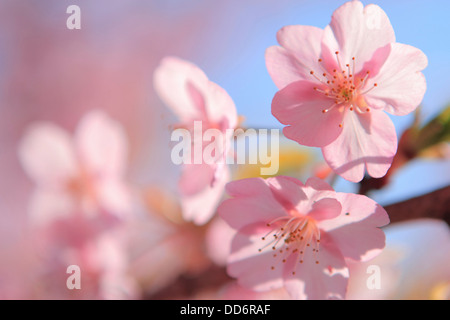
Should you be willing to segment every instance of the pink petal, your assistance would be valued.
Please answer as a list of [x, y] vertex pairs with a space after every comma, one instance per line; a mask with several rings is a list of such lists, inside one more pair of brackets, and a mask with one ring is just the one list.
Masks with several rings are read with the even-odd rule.
[[196, 194], [211, 186], [215, 173], [215, 166], [206, 164], [184, 164], [183, 167], [181, 176], [178, 184], [181, 194], [185, 196], [191, 196]]
[[325, 28], [324, 33], [323, 42], [333, 55], [338, 50], [342, 66], [352, 62], [352, 58], [355, 57], [355, 74], [361, 70], [363, 63], [371, 59], [373, 54], [377, 49], [395, 41], [395, 36], [394, 31], [386, 14], [381, 8], [376, 5], [371, 4], [364, 7], [360, 1], [349, 1], [337, 9], [333, 14], [329, 27]]
[[54, 221], [66, 219], [70, 218], [76, 212], [76, 205], [72, 197], [62, 190], [47, 190], [39, 188], [33, 192], [29, 202], [29, 215], [30, 223], [34, 226], [40, 227], [49, 225]]
[[341, 214], [342, 207], [340, 203], [336, 199], [328, 198], [324, 198], [312, 204], [312, 210], [307, 215], [312, 218], [316, 221], [320, 221], [329, 219], [333, 219]]
[[364, 87], [361, 91], [365, 91], [373, 87], [373, 85], [376, 81], [373, 80], [379, 75], [381, 69], [388, 58], [391, 52], [392, 44], [389, 44], [385, 46], [378, 48], [373, 54], [370, 60], [366, 61], [362, 67], [361, 71], [355, 76], [363, 78], [367, 75], [367, 72], [369, 72], [369, 76]]
[[[348, 270], [344, 259], [337, 246], [325, 234], [321, 238], [321, 245], [319, 251], [315, 257], [312, 250], [307, 250], [304, 255], [299, 255], [292, 254], [286, 263], [283, 276], [285, 288], [293, 299], [307, 299], [311, 300], [336, 299], [344, 299], [345, 297], [348, 279]], [[301, 259], [303, 263], [298, 262]], [[315, 263], [319, 260], [319, 264]]]
[[290, 300], [290, 297], [284, 289], [285, 288], [280, 288], [280, 289], [263, 292], [257, 292], [240, 286], [236, 283], [231, 283], [227, 284], [221, 294], [220, 298], [226, 300]]
[[290, 84], [290, 83], [305, 79], [305, 78], [301, 69], [298, 65], [298, 62], [294, 55], [290, 53], [287, 49], [279, 46], [272, 46], [267, 48], [265, 54], [266, 66], [270, 76], [271, 76], [272, 80], [279, 89], [283, 88]]
[[249, 226], [237, 233], [232, 242], [232, 246], [231, 253], [228, 259], [228, 264], [227, 271], [229, 275], [238, 279], [238, 283], [244, 287], [257, 291], [264, 291], [281, 288], [283, 283], [282, 278], [283, 269], [282, 266], [272, 267], [276, 261], [270, 248], [261, 252], [259, 250], [263, 245], [261, 238], [267, 231], [265, 224], [258, 224]]
[[283, 132], [287, 138], [294, 140], [303, 145], [309, 146], [322, 147], [330, 143], [336, 139], [342, 130], [338, 125], [342, 122], [343, 114], [337, 108], [333, 108], [329, 112], [323, 113], [323, 110], [332, 106], [333, 102], [331, 99], [325, 99], [325, 95], [313, 89], [318, 85], [311, 82], [305, 81], [299, 81], [291, 84], [277, 92], [272, 102], [272, 113], [281, 123], [289, 126], [284, 128]]
[[[297, 211], [305, 214], [310, 213], [313, 211], [316, 211], [321, 208], [320, 204], [316, 206], [316, 202], [317, 203], [325, 199], [329, 199], [322, 203], [326, 204], [328, 200], [330, 200], [330, 212], [326, 213], [326, 212], [323, 213], [323, 218], [321, 213], [317, 212], [317, 219], [323, 219], [327, 216], [331, 217], [335, 215], [335, 211], [339, 210], [340, 205], [335, 203], [331, 198], [335, 198], [334, 197], [336, 193], [330, 185], [324, 181], [318, 178], [309, 178], [304, 186], [301, 187], [303, 193], [305, 194], [308, 201], [303, 201], [299, 203], [296, 207]], [[323, 208], [325, 212], [329, 210], [324, 208]]]
[[383, 231], [379, 228], [389, 224], [389, 218], [386, 212], [382, 207], [372, 200], [365, 196], [361, 195], [341, 193], [337, 193], [336, 197], [342, 205], [342, 214], [337, 218], [330, 220], [324, 220], [319, 223], [319, 228], [327, 233], [333, 240], [339, 248], [344, 257], [359, 261], [366, 261], [379, 254], [385, 245], [385, 236]]
[[275, 177], [266, 179], [266, 183], [270, 186], [274, 197], [278, 203], [279, 203], [288, 211], [295, 208], [299, 203], [307, 200], [306, 194], [304, 193], [302, 183], [298, 180], [290, 177], [280, 176]]
[[334, 191], [334, 189], [325, 181], [319, 178], [315, 177], [312, 177], [308, 179], [305, 185], [308, 187], [310, 187], [318, 191]]
[[206, 120], [208, 116], [207, 113], [205, 102], [202, 92], [199, 91], [195, 85], [195, 84], [188, 80], [186, 82], [186, 89], [191, 100], [198, 112], [198, 116], [197, 116], [199, 119]]
[[163, 101], [178, 117], [183, 124], [189, 123], [193, 120], [202, 120], [217, 124], [225, 121], [227, 124], [227, 128], [234, 128], [237, 124], [237, 112], [233, 101], [226, 91], [222, 88], [209, 80], [202, 70], [192, 63], [173, 57], [166, 57], [161, 61], [160, 66], [154, 71], [154, 87], [158, 95]]
[[76, 175], [78, 170], [73, 146], [71, 138], [68, 133], [53, 124], [47, 123], [40, 123], [30, 127], [27, 131], [19, 146], [19, 159], [26, 173], [39, 185], [49, 187], [64, 187], [67, 182]]
[[209, 81], [207, 91], [205, 94], [206, 108], [208, 116], [209, 121], [216, 124], [221, 124], [222, 126], [221, 130], [223, 131], [229, 128], [234, 129], [237, 125], [237, 113], [235, 105], [233, 101], [226, 91], [220, 86], [213, 82]]
[[109, 117], [107, 114], [100, 110], [93, 110], [86, 114], [81, 120], [77, 128], [75, 135], [75, 141], [78, 154], [77, 155], [88, 172], [92, 174], [94, 178], [101, 179], [107, 177], [121, 177], [125, 172], [127, 157], [127, 141], [125, 132], [119, 123]]
[[265, 180], [261, 178], [251, 178], [241, 180], [233, 181], [227, 184], [226, 191], [232, 198], [222, 202], [218, 209], [218, 213], [232, 228], [239, 229], [247, 225], [259, 222], [263, 222], [267, 223], [278, 217], [286, 215], [286, 211], [279, 202], [276, 201], [270, 188]]
[[386, 111], [395, 115], [405, 115], [415, 110], [422, 100], [426, 90], [426, 83], [424, 75], [420, 71], [427, 67], [427, 58], [421, 50], [405, 44], [396, 43], [391, 45], [391, 51], [386, 61], [382, 66], [378, 75], [372, 81], [377, 83], [377, 88], [369, 92], [366, 99], [369, 105], [383, 107]]
[[198, 108], [198, 100], [192, 98], [192, 91], [188, 91], [188, 82], [200, 93], [204, 92], [208, 84], [208, 78], [198, 67], [191, 63], [175, 57], [166, 57], [161, 62], [159, 66], [155, 71], [153, 80], [155, 90], [164, 103], [175, 113], [182, 122], [189, 121], [200, 117], [201, 112]]
[[228, 166], [224, 166], [221, 174], [217, 175], [217, 179], [214, 184], [206, 186], [202, 191], [191, 195], [181, 195], [181, 204], [183, 212], [183, 218], [188, 221], [191, 221], [198, 225], [203, 225], [212, 218], [216, 211], [217, 205], [222, 198], [224, 193], [226, 183], [229, 181], [230, 177]]
[[287, 176], [276, 176], [278, 177], [275, 177], [280, 179], [280, 178], [284, 180], [287, 180], [301, 187], [302, 187], [306, 186], [298, 179], [293, 177]]
[[311, 80], [310, 70], [320, 71], [318, 64], [318, 60], [320, 56], [320, 41], [323, 31], [319, 28], [308, 26], [294, 25], [284, 27], [278, 31], [277, 36], [278, 41], [281, 46], [273, 46], [267, 49], [266, 54], [266, 65], [269, 73], [277, 87], [281, 89], [293, 82], [300, 80]]
[[237, 231], [233, 229], [220, 217], [215, 217], [211, 222], [208, 227], [206, 234], [206, 248], [208, 255], [214, 263], [220, 266], [225, 266], [229, 255], [230, 255], [232, 239], [233, 239]]
[[373, 110], [369, 112], [361, 114], [354, 112], [348, 111], [344, 120], [342, 133], [334, 142], [322, 149], [323, 155], [329, 166], [338, 174], [349, 181], [358, 182], [363, 178], [366, 167], [370, 176], [377, 178], [384, 176], [389, 168], [397, 149], [397, 139], [394, 125], [386, 113], [378, 110]]
[[132, 211], [132, 205], [131, 192], [127, 186], [122, 182], [118, 180], [114, 179], [110, 179], [102, 182], [98, 187], [99, 199], [100, 200], [102, 209], [106, 210], [110, 214], [115, 215], [122, 218], [129, 217]]

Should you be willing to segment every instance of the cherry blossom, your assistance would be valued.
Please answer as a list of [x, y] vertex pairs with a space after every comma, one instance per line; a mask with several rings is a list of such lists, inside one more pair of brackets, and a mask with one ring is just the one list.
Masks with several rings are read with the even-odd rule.
[[366, 261], [376, 256], [384, 248], [385, 242], [384, 232], [378, 228], [389, 223], [389, 219], [384, 209], [372, 200], [361, 195], [336, 192], [325, 182], [317, 178], [310, 178], [305, 184], [291, 177], [281, 176], [265, 179], [259, 178], [252, 178], [230, 182], [225, 189], [231, 198], [224, 201], [218, 208], [218, 213], [236, 232], [231, 245], [231, 253], [228, 259], [228, 273], [237, 279], [240, 285], [256, 291], [267, 291], [284, 287], [293, 299], [315, 299], [344, 298], [349, 274], [345, 258], [357, 261]]
[[[224, 89], [209, 80], [202, 70], [189, 62], [173, 57], [167, 57], [161, 61], [160, 65], [154, 72], [154, 87], [161, 99], [173, 112], [178, 117], [179, 123], [173, 127], [186, 129], [194, 136], [194, 121], [201, 121], [203, 131], [210, 129], [218, 129], [226, 140], [231, 139], [230, 129], [234, 129], [237, 124], [237, 115], [234, 103]], [[192, 162], [183, 164], [182, 172], [179, 182], [179, 188], [181, 196], [184, 218], [197, 224], [204, 224], [211, 218], [222, 195], [224, 187], [229, 178], [229, 168], [221, 161], [211, 164], [203, 162], [199, 163]], [[222, 157], [217, 158], [223, 160], [229, 149], [224, 148]]]
[[109, 216], [113, 219], [129, 215], [131, 206], [130, 199], [130, 192], [124, 180], [126, 166], [127, 148], [125, 133], [119, 124], [100, 110], [93, 110], [85, 115], [81, 120], [73, 137], [66, 131], [54, 124], [45, 122], [35, 123], [29, 127], [19, 146], [19, 159], [25, 171], [37, 186], [30, 200], [30, 218], [33, 224], [43, 225], [56, 220], [66, 221], [77, 220], [79, 215], [92, 218]]
[[397, 149], [397, 138], [394, 125], [385, 111], [394, 115], [405, 115], [415, 110], [421, 102], [426, 90], [425, 78], [421, 72], [427, 65], [427, 59], [423, 52], [409, 45], [396, 42], [394, 31], [386, 14], [381, 8], [375, 5], [364, 6], [360, 1], [350, 1], [338, 8], [332, 15], [331, 23], [323, 29], [310, 26], [295, 25], [283, 27], [277, 34], [277, 39], [280, 45], [268, 48], [266, 54], [266, 64], [270, 75], [279, 89], [272, 102], [272, 113], [282, 124], [287, 125], [283, 131], [285, 135], [303, 145], [322, 148], [323, 155], [329, 166], [338, 174], [350, 181], [357, 182], [362, 179], [366, 170], [370, 176], [378, 178], [385, 175], [391, 164]]
[[[36, 185], [29, 204], [29, 210], [31, 226], [30, 235], [34, 239], [33, 246], [39, 257], [37, 264], [44, 274], [35, 281], [44, 283], [48, 286], [46, 292], [39, 292], [38, 296], [50, 298], [112, 299], [137, 297], [139, 293], [133, 281], [126, 273], [128, 258], [119, 231], [119, 222], [131, 217], [132, 198], [130, 189], [125, 181], [127, 146], [125, 134], [121, 126], [101, 110], [92, 110], [83, 117], [77, 127], [73, 136], [53, 123], [41, 122], [30, 125], [19, 146], [19, 159], [24, 170]], [[70, 265], [76, 265], [81, 269], [83, 290], [68, 291], [64, 284], [67, 277], [66, 268]]]

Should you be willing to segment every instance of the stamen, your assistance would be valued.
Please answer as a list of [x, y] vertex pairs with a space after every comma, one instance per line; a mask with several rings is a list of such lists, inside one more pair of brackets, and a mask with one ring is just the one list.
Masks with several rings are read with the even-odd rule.
[[316, 76], [313, 70], [311, 70], [310, 73], [315, 79], [324, 84], [326, 83], [323, 81], [323, 80]]
[[337, 102], [335, 103], [330, 107], [328, 109], [324, 109], [323, 108], [322, 113], [327, 113], [335, 107], [337, 106]]
[[372, 87], [365, 91], [359, 94], [363, 95], [371, 91], [376, 87], [379, 85], [376, 83], [374, 83]]
[[[363, 88], [365, 85], [370, 73], [370, 71], [367, 71], [365, 76], [363, 77], [365, 78], [361, 78], [360, 82], [361, 80], [360, 88]], [[363, 94], [365, 93], [360, 93]]]
[[339, 51], [336, 51], [335, 53], [336, 55], [339, 68], [340, 69], [342, 70], [344, 68], [342, 68], [339, 56]]
[[352, 75], [352, 72], [350, 68], [350, 65], [348, 64], [346, 64], [346, 66], [348, 70], [349, 77], [353, 76]]
[[[369, 89], [366, 86], [370, 79], [371, 70], [364, 70], [355, 77], [356, 67], [356, 58], [352, 56], [351, 61], [341, 61], [340, 55], [340, 51], [335, 51], [337, 66], [336, 68], [331, 70], [324, 67], [322, 58], [317, 59], [323, 72], [321, 72], [322, 78], [311, 69], [310, 73], [315, 79], [321, 82], [324, 86], [321, 85], [313, 88], [316, 91], [321, 93], [328, 98], [333, 99], [334, 104], [328, 108], [322, 110], [323, 115], [327, 113], [337, 106], [341, 112], [348, 108], [351, 111], [357, 111], [361, 113], [370, 112], [370, 108], [368, 108], [362, 96], [368, 93], [379, 85], [375, 82]], [[343, 123], [340, 123], [338, 127], [343, 128]]]
[[353, 69], [352, 75], [354, 73], [356, 69], [355, 68], [355, 57], [352, 57], [352, 71]]

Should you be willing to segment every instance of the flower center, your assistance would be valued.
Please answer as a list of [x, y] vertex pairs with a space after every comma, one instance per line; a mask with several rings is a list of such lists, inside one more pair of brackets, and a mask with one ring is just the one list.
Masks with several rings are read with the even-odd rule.
[[86, 170], [81, 169], [78, 175], [74, 177], [67, 182], [67, 189], [70, 194], [76, 199], [80, 201], [86, 200], [95, 203], [97, 199], [97, 193], [95, 185], [93, 180]]
[[[343, 66], [340, 60], [338, 51], [335, 52], [338, 67], [329, 72], [322, 65], [322, 59], [317, 59], [322, 68], [323, 73], [319, 77], [312, 69], [310, 73], [313, 77], [322, 84], [320, 87], [313, 87], [314, 90], [321, 93], [327, 98], [333, 100], [331, 107], [322, 110], [322, 113], [326, 113], [334, 108], [338, 108], [342, 112], [346, 109], [360, 113], [371, 112], [363, 96], [379, 85], [376, 82], [367, 89], [367, 81], [370, 75], [370, 70], [356, 74], [355, 73], [355, 57], [352, 57], [351, 63], [348, 63]], [[342, 127], [342, 123], [338, 126]]]
[[[285, 263], [290, 255], [295, 255], [296, 258], [293, 270], [296, 269], [296, 264], [304, 262], [306, 250], [312, 249], [313, 254], [315, 258], [315, 263], [318, 264], [317, 255], [319, 251], [320, 239], [320, 231], [313, 219], [299, 213], [295, 210], [290, 210], [289, 215], [277, 218], [267, 224], [271, 229], [268, 233], [261, 238], [264, 244], [258, 251], [260, 252], [270, 246], [273, 251], [273, 257], [276, 263], [280, 262]], [[275, 265], [271, 265], [271, 269], [275, 270]], [[295, 275], [295, 271], [291, 272]]]

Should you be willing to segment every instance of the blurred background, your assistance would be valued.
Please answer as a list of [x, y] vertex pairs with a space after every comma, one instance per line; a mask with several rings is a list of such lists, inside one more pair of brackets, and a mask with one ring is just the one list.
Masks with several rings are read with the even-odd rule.
[[[211, 234], [227, 236], [229, 232], [216, 219], [206, 226], [198, 227], [181, 221], [176, 191], [179, 169], [170, 162], [170, 125], [175, 118], [154, 93], [152, 81], [153, 72], [162, 58], [169, 54], [195, 63], [215, 82], [224, 88], [234, 100], [238, 113], [246, 118], [242, 125], [249, 128], [282, 128], [270, 111], [271, 101], [277, 90], [266, 69], [264, 56], [265, 48], [276, 44], [276, 32], [285, 25], [298, 24], [324, 27], [329, 23], [332, 12], [345, 1], [267, 0], [129, 0], [69, 0], [0, 0], [0, 299], [144, 298], [197, 298], [258, 297], [237, 288], [223, 271], [223, 257], [204, 242]], [[102, 234], [94, 249], [110, 253], [83, 281], [90, 281], [78, 294], [65, 288], [67, 274], [60, 256], [67, 256], [67, 248], [58, 248], [49, 256], [49, 245], [35, 245], [43, 235], [29, 225], [29, 200], [36, 184], [25, 172], [18, 158], [18, 146], [28, 127], [38, 121], [49, 121], [72, 134], [83, 115], [94, 109], [101, 109], [123, 126], [128, 142], [126, 178], [140, 200], [135, 210], [142, 220], [125, 224], [113, 230], [121, 235]], [[365, 193], [382, 205], [388, 205], [429, 193], [450, 185], [450, 154], [448, 142], [448, 113], [443, 113], [450, 99], [447, 77], [450, 72], [450, 44], [445, 37], [450, 33], [449, 2], [442, 0], [430, 2], [418, 0], [375, 1], [389, 16], [399, 42], [420, 48], [427, 55], [429, 63], [424, 72], [427, 82], [427, 89], [419, 114], [393, 118], [399, 138], [407, 130], [425, 134], [421, 129], [433, 119], [440, 119], [440, 135], [414, 154], [376, 188], [368, 187]], [[436, 269], [433, 278], [427, 277], [436, 266], [448, 266], [450, 261], [448, 226], [445, 222], [427, 220], [421, 224], [391, 225], [392, 235], [392, 254], [384, 262], [395, 279], [403, 279], [376, 296], [357, 291], [362, 289], [354, 286], [352, 297], [395, 298], [449, 298], [449, 269]], [[328, 176], [318, 149], [306, 148], [284, 141], [281, 168], [283, 174], [295, 175], [303, 179], [314, 174]], [[410, 276], [402, 269], [411, 249], [409, 240], [415, 234], [427, 235], [431, 250], [440, 248], [440, 254], [431, 258], [425, 273], [419, 256], [407, 260]], [[81, 30], [68, 30], [66, 8], [74, 3], [81, 8]], [[358, 192], [359, 185], [337, 178], [333, 180], [336, 191]], [[234, 168], [234, 179], [256, 175], [254, 167]], [[118, 271], [123, 279], [112, 288], [108, 287], [108, 276], [117, 279]], [[111, 247], [109, 237], [125, 240], [111, 250], [98, 248]], [[411, 294], [408, 286], [427, 286], [420, 294]], [[183, 283], [198, 285], [198, 290], [179, 290]], [[283, 291], [262, 298], [283, 298]], [[410, 148], [417, 136], [412, 135], [405, 144]], [[107, 271], [110, 263], [116, 266], [111, 276]]]

